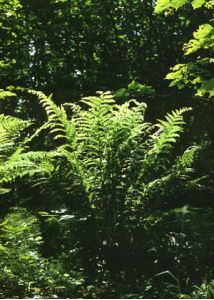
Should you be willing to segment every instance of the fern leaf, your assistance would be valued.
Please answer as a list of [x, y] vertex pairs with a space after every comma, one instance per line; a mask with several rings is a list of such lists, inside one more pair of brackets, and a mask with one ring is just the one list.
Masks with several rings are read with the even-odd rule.
[[[51, 96], [48, 97], [44, 94], [42, 92], [30, 90], [29, 92], [37, 96], [41, 104], [44, 108], [47, 114], [48, 118], [48, 122], [51, 128], [51, 132], [54, 136], [55, 139], [59, 139], [63, 138], [64, 139], [69, 143], [73, 143], [75, 134], [75, 129], [72, 122], [69, 121], [65, 110], [63, 106], [59, 107], [52, 101]], [[58, 132], [62, 133], [60, 135], [56, 134]]]

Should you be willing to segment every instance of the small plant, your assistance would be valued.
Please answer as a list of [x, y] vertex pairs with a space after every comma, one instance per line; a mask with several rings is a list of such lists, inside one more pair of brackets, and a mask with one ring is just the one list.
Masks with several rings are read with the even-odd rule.
[[192, 294], [193, 298], [204, 299], [213, 299], [214, 297], [214, 282], [213, 280], [211, 281], [206, 283], [202, 283], [201, 286], [195, 286], [195, 289], [193, 293]]
[[37, 218], [30, 214], [24, 209], [16, 208], [4, 218], [0, 225], [0, 254], [1, 258], [0, 293], [1, 297], [7, 298], [22, 297], [20, 298], [31, 297], [37, 298], [50, 297], [59, 297], [65, 289], [69, 290], [70, 295], [74, 292], [76, 288], [84, 283], [84, 280], [80, 272], [70, 270], [67, 274], [65, 268], [65, 263], [62, 258], [54, 259], [49, 259], [43, 258], [40, 252], [40, 246], [43, 242], [39, 227], [39, 223]]

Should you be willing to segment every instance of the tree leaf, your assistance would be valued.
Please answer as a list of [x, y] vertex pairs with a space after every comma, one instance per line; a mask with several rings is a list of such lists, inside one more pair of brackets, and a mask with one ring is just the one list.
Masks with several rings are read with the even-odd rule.
[[193, 8], [196, 9], [201, 7], [206, 1], [207, 0], [193, 0], [192, 3]]

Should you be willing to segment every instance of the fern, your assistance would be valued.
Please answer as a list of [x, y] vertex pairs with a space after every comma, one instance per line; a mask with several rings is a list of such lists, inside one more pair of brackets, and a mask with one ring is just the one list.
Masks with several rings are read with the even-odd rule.
[[[48, 189], [49, 182], [54, 187], [54, 182], [62, 187], [62, 197], [69, 197], [71, 202], [79, 201], [88, 205], [102, 225], [110, 230], [109, 235], [122, 211], [129, 210], [141, 204], [145, 210], [154, 194], [164, 195], [176, 181], [181, 182], [190, 182], [192, 188], [195, 182], [190, 177], [197, 147], [189, 148], [174, 160], [171, 154], [174, 146], [183, 130], [184, 121], [183, 114], [191, 109], [185, 108], [171, 112], [163, 121], [159, 120], [157, 124], [153, 125], [144, 121], [146, 105], [133, 100], [127, 102], [122, 105], [117, 105], [109, 92], [92, 97], [83, 98], [80, 105], [73, 104], [71, 117], [68, 116], [64, 107], [58, 107], [51, 98], [40, 92], [30, 91], [38, 96], [41, 104], [47, 113], [48, 119], [35, 133], [23, 140], [19, 146], [0, 167], [1, 181], [1, 189], [7, 188], [3, 184], [24, 177], [34, 185], [38, 185]], [[41, 151], [28, 151], [28, 144], [43, 130], [49, 130], [54, 140], [60, 141], [57, 146], [53, 144], [53, 150], [49, 152]]]
[[18, 137], [18, 133], [20, 132], [31, 125], [31, 123], [27, 121], [23, 121], [23, 120], [13, 117], [10, 116], [0, 115], [0, 138], [2, 143], [10, 141], [13, 139]]
[[72, 122], [69, 122], [67, 116], [66, 112], [63, 106], [59, 107], [51, 100], [51, 96], [47, 97], [42, 92], [32, 91], [34, 90], [29, 90], [29, 92], [35, 95], [37, 95], [40, 102], [44, 108], [47, 114], [48, 118], [48, 122], [50, 126], [51, 129], [51, 133], [54, 134], [54, 139], [65, 139], [67, 142], [72, 143], [75, 134], [74, 129], [72, 125]]
[[[113, 207], [113, 202], [118, 202], [129, 203], [129, 199], [139, 199], [146, 195], [145, 191], [156, 185], [160, 186], [161, 182], [170, 182], [171, 178], [178, 178], [185, 177], [190, 170], [186, 167], [191, 165], [192, 161], [190, 158], [192, 151], [188, 151], [176, 161], [175, 167], [170, 162], [170, 154], [183, 129], [183, 114], [191, 109], [189, 107], [174, 111], [166, 116], [165, 120], [159, 121], [155, 126], [144, 122], [145, 104], [141, 104], [136, 101], [130, 101], [120, 106], [116, 105], [112, 96], [109, 92], [105, 93], [100, 93], [98, 96], [83, 98], [82, 104], [88, 106], [86, 110], [77, 105], [72, 105], [72, 109], [73, 113], [70, 120], [63, 107], [58, 107], [53, 103], [52, 99], [39, 92], [32, 92], [39, 96], [40, 102], [46, 111], [51, 134], [54, 135], [54, 139], [63, 138], [66, 142], [59, 147], [56, 151], [59, 155], [59, 160], [65, 158], [67, 162], [65, 180], [68, 180], [68, 185], [81, 186], [89, 201], [92, 207], [99, 209], [103, 209], [103, 207]], [[152, 133], [155, 128], [159, 129]], [[186, 162], [189, 158], [189, 164]]]
[[176, 159], [176, 163], [173, 169], [174, 173], [175, 171], [176, 176], [180, 176], [185, 179], [188, 174], [190, 174], [194, 171], [192, 167], [193, 163], [194, 163], [195, 157], [200, 148], [196, 146], [191, 146], [193, 147], [189, 147], [181, 156]]
[[150, 135], [149, 143], [150, 145], [144, 159], [144, 165], [142, 168], [142, 176], [148, 176], [148, 174], [157, 173], [162, 169], [168, 169], [170, 162], [170, 154], [172, 151], [175, 144], [179, 138], [181, 133], [183, 132], [183, 127], [184, 123], [183, 116], [184, 113], [191, 110], [191, 108], [185, 108], [173, 111], [169, 114], [166, 115], [165, 120], [158, 120], [158, 123], [152, 126], [153, 129], [158, 128], [155, 132]]
[[40, 174], [47, 173], [51, 173], [53, 169], [51, 162], [52, 155], [51, 151], [50, 153], [39, 151], [35, 152], [19, 153], [22, 151], [16, 151], [5, 163], [1, 164], [0, 169], [0, 184], [5, 183], [11, 182], [17, 178], [21, 178], [27, 175], [32, 178], [36, 173]]
[[4, 185], [13, 181], [17, 178], [21, 178], [27, 175], [32, 178], [36, 173], [48, 173], [47, 166], [45, 168], [43, 167], [44, 163], [51, 155], [51, 153], [43, 152], [26, 152], [28, 149], [27, 144], [45, 128], [47, 128], [47, 124], [45, 124], [40, 128], [31, 136], [25, 138], [23, 131], [27, 129], [32, 123], [28, 121], [25, 121], [15, 117], [10, 116], [0, 115], [0, 194], [5, 194], [11, 190]]
[[181, 108], [183, 109], [173, 111], [170, 115], [169, 112], [165, 118], [167, 120], [159, 120], [159, 123], [155, 125], [160, 129], [153, 135], [154, 145], [152, 151], [153, 152], [158, 154], [164, 151], [168, 152], [176, 141], [180, 134], [183, 130], [182, 124], [183, 125], [184, 125], [183, 114], [184, 113], [191, 110], [191, 108]]
[[16, 94], [10, 91], [7, 91], [0, 89], [0, 100], [3, 100], [8, 97], [12, 97], [16, 96]]

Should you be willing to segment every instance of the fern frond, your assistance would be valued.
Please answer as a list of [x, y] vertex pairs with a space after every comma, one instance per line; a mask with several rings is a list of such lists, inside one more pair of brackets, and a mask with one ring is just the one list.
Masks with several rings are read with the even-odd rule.
[[0, 100], [3, 100], [8, 97], [12, 97], [16, 96], [16, 94], [10, 91], [7, 91], [0, 89]]
[[158, 123], [152, 126], [151, 125], [151, 129], [159, 128], [155, 132], [151, 134], [147, 141], [147, 150], [143, 159], [141, 171], [138, 176], [138, 180], [141, 181], [143, 180], [148, 183], [149, 181], [153, 180], [162, 173], [167, 171], [170, 166], [170, 154], [173, 148], [173, 146], [177, 141], [181, 134], [183, 130], [184, 121], [183, 118], [183, 114], [192, 108], [181, 108], [183, 109], [173, 111], [167, 114], [164, 120], [158, 120]]
[[17, 137], [20, 134], [18, 133], [31, 125], [31, 122], [22, 120], [18, 118], [10, 116], [6, 116], [2, 114], [0, 116], [0, 139], [1, 143], [8, 141], [9, 141], [13, 138]]
[[37, 129], [36, 130], [33, 134], [28, 137], [25, 138], [22, 144], [24, 145], [22, 146], [26, 145], [31, 142], [34, 138], [38, 137], [40, 133], [44, 130], [48, 129], [50, 127], [49, 123], [45, 123]]
[[195, 158], [196, 155], [200, 148], [197, 146], [191, 146], [193, 147], [189, 147], [181, 156], [177, 158], [175, 162], [175, 166], [172, 169], [174, 173], [175, 171], [176, 176], [177, 176], [181, 178], [186, 178], [187, 175], [193, 172], [192, 166], [194, 162]]
[[17, 178], [21, 178], [27, 175], [32, 178], [35, 174], [49, 173], [53, 171], [53, 168], [50, 163], [52, 159], [57, 154], [54, 152], [48, 152], [42, 151], [22, 153], [21, 152], [19, 148], [6, 162], [1, 164], [0, 167], [0, 184], [11, 182]]
[[183, 130], [183, 123], [184, 125], [183, 114], [186, 112], [191, 110], [191, 108], [181, 108], [183, 109], [175, 110], [170, 113], [169, 112], [165, 118], [167, 120], [157, 120], [160, 122], [154, 125], [160, 129], [154, 133], [152, 137], [154, 141], [154, 145], [152, 151], [157, 154], [161, 152], [166, 150], [167, 151], [171, 148], [173, 143], [175, 143]]
[[8, 188], [1, 188], [0, 186], [0, 196], [2, 194], [6, 194], [10, 192], [12, 190]]
[[0, 161], [1, 163], [7, 161], [7, 160], [20, 146], [22, 142], [22, 131], [31, 125], [31, 122], [26, 121], [10, 116], [0, 115]]
[[28, 91], [37, 96], [41, 105], [43, 106], [47, 114], [48, 118], [48, 122], [50, 126], [51, 130], [51, 132], [54, 136], [54, 139], [65, 139], [68, 143], [72, 144], [74, 139], [75, 133], [75, 129], [73, 123], [69, 121], [65, 110], [63, 106], [59, 107], [55, 104], [51, 98], [51, 96], [47, 97], [46, 95], [41, 92], [32, 90]]

